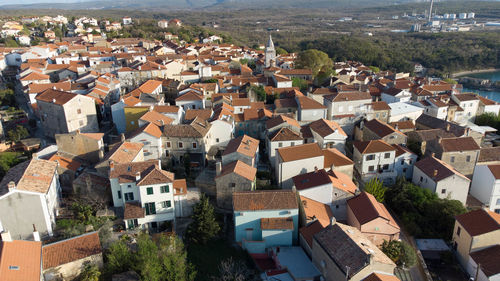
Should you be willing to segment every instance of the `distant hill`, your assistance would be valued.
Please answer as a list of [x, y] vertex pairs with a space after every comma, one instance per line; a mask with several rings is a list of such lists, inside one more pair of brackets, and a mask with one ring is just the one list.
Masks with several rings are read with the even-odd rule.
[[144, 9], [148, 10], [169, 9], [188, 9], [199, 8], [222, 9], [245, 9], [249, 8], [256, 9], [281, 8], [283, 7], [290, 8], [350, 8], [364, 6], [370, 7], [398, 3], [417, 2], [422, 0], [402, 0], [396, 1], [392, 0], [380, 0], [376, 1], [368, 0], [140, 0], [103, 0], [101, 1], [91, 0], [8, 0], [0, 4], [0, 9], [98, 9]]

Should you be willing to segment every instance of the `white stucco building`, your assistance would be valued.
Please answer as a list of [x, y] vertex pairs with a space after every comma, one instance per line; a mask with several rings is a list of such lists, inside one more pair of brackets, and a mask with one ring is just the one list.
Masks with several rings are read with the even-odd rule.
[[475, 168], [471, 185], [470, 190], [470, 194], [480, 201], [489, 209], [497, 213], [500, 213], [500, 165], [477, 165]]

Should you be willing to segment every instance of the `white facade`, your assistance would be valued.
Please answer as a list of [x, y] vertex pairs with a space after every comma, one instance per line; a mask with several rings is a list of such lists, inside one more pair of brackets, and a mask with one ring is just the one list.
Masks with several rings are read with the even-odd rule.
[[211, 122], [211, 126], [208, 135], [208, 140], [209, 146], [215, 145], [216, 146], [227, 146], [228, 142], [233, 138], [234, 124], [227, 121], [219, 120], [215, 120]]
[[276, 163], [275, 166], [275, 173], [278, 185], [283, 189], [290, 189], [294, 186], [292, 178], [297, 175], [306, 173], [314, 171], [316, 169], [323, 169], [324, 163], [324, 157], [323, 155], [316, 157], [307, 158], [294, 161], [284, 162], [282, 160], [278, 153], [275, 158]]
[[327, 112], [328, 120], [332, 120], [333, 117], [339, 115], [353, 114], [353, 115], [365, 113], [367, 112], [367, 108], [366, 104], [372, 103], [372, 99], [354, 100], [341, 102], [339, 101], [331, 102], [330, 100], [324, 99], [323, 103], [327, 108]]
[[477, 165], [475, 168], [471, 185], [470, 190], [470, 194], [483, 203], [490, 210], [495, 212], [500, 213], [500, 179], [496, 179], [490, 169], [488, 165]]
[[332, 183], [329, 183], [321, 185], [301, 190], [298, 191], [300, 196], [303, 196], [310, 199], [320, 202], [329, 206], [332, 204], [333, 198], [333, 192]]
[[323, 109], [299, 109], [298, 114], [298, 121], [315, 121], [322, 118], [327, 119], [327, 109], [325, 108]]
[[372, 153], [361, 154], [357, 149], [354, 149], [354, 159], [355, 167], [364, 182], [368, 182], [371, 178], [376, 177], [380, 180], [386, 183], [395, 183], [397, 173], [394, 166], [395, 156], [396, 151], [395, 150]]
[[479, 104], [479, 99], [463, 101], [461, 101], [453, 95], [450, 97], [464, 110], [463, 113], [464, 114], [463, 118], [463, 122], [470, 121], [474, 121], [475, 118], [478, 110]]
[[454, 174], [437, 182], [431, 177], [422, 172], [418, 167], [414, 167], [412, 182], [420, 187], [425, 188], [436, 194], [438, 197], [443, 199], [446, 198], [459, 201], [465, 205], [469, 189], [470, 181], [463, 177], [456, 174]]
[[411, 98], [411, 93], [405, 90], [402, 90], [401, 92], [394, 96], [386, 93], [382, 93], [381, 96], [382, 101], [384, 101], [388, 104], [398, 102], [409, 102]]
[[204, 109], [205, 107], [205, 101], [204, 99], [202, 100], [192, 100], [190, 101], [186, 100], [180, 101], [176, 101], [176, 106], [182, 107], [185, 110], [183, 111], [190, 109]]
[[413, 167], [417, 160], [417, 155], [409, 152], [406, 152], [396, 157], [395, 160], [394, 168], [396, 172], [398, 177], [404, 176], [408, 181], [412, 178], [413, 174]]
[[276, 158], [276, 153], [277, 149], [284, 147], [288, 147], [298, 145], [304, 144], [303, 140], [283, 141], [271, 141], [267, 138], [266, 137], [267, 146], [267, 150], [268, 158], [273, 168], [276, 164], [275, 156]]
[[139, 134], [129, 139], [131, 141], [129, 142], [142, 143], [144, 144], [143, 151], [144, 155], [144, 159], [145, 161], [150, 160], [159, 159], [163, 156], [162, 153], [163, 152], [162, 145], [161, 137], [156, 137], [149, 134], [143, 131]]
[[320, 148], [324, 149], [325, 148], [336, 148], [343, 153], [345, 152], [345, 142], [347, 138], [347, 136], [343, 134], [341, 134], [339, 130], [337, 130], [333, 133], [324, 137], [323, 137], [311, 129], [311, 131], [315, 141], [319, 144]]
[[415, 106], [408, 103], [399, 102], [395, 102], [395, 103], [388, 104], [391, 108], [389, 120], [389, 123], [410, 120], [416, 120], [423, 113], [424, 109], [420, 107]]

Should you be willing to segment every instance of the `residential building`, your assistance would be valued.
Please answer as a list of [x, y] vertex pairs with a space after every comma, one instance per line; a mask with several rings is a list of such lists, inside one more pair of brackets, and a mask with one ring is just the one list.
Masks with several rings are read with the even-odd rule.
[[492, 165], [477, 165], [475, 168], [470, 189], [470, 194], [476, 198], [490, 210], [500, 214], [500, 164]]
[[221, 168], [217, 167], [216, 175], [215, 179], [216, 185], [217, 205], [222, 208], [231, 209], [232, 205], [232, 193], [240, 191], [253, 191], [256, 187], [256, 175], [257, 169], [240, 160], [236, 160], [236, 161], [226, 164]]
[[427, 153], [432, 155], [433, 154], [438, 158], [452, 166], [459, 172], [467, 176], [472, 176], [479, 156], [480, 147], [472, 137], [464, 137], [442, 138], [438, 137], [434, 140], [429, 142], [427, 146]]
[[158, 230], [163, 224], [167, 224], [175, 220], [174, 188], [173, 189], [174, 174], [161, 169], [158, 159], [141, 162], [132, 162], [120, 164], [111, 163], [109, 176], [111, 185], [111, 190], [114, 208], [123, 208], [125, 228], [130, 229], [137, 228]]
[[246, 135], [244, 135], [237, 138], [230, 140], [227, 146], [222, 155], [222, 165], [224, 166], [237, 160], [242, 162], [251, 167], [256, 167], [258, 163], [259, 149], [259, 140], [253, 138]]
[[36, 98], [41, 122], [44, 132], [47, 137], [54, 138], [54, 134], [69, 133], [79, 130], [84, 133], [93, 133], [99, 131], [95, 102], [92, 98], [72, 93], [49, 89], [39, 94]]
[[367, 122], [363, 122], [360, 126], [361, 131], [362, 130], [362, 141], [377, 140], [383, 140], [387, 143], [392, 144], [401, 144], [406, 145], [407, 140], [407, 136], [399, 130], [394, 128], [388, 124], [378, 120], [379, 119], [373, 119]]
[[378, 202], [373, 195], [363, 191], [359, 195], [347, 200], [347, 223], [351, 226], [355, 227], [359, 230], [375, 245], [380, 246], [385, 241], [399, 240], [400, 234], [400, 228], [383, 203]]
[[278, 246], [290, 246], [298, 241], [297, 237], [298, 233], [298, 206], [297, 197], [294, 191], [290, 190], [263, 190], [261, 191], [239, 192], [233, 193], [233, 210], [235, 241], [241, 243], [242, 247], [250, 253], [265, 253], [266, 248]]
[[402, 177], [408, 180], [411, 180], [413, 173], [413, 169], [414, 165], [417, 161], [418, 156], [406, 147], [399, 145], [394, 144], [392, 145], [396, 150], [395, 161], [394, 168], [396, 172], [398, 177]]
[[11, 281], [23, 280], [24, 281], [41, 281], [43, 280], [41, 272], [42, 262], [41, 255], [42, 243], [39, 241], [35, 241], [13, 240], [9, 232], [4, 232], [1, 234], [0, 249], [0, 275], [2, 280]]
[[105, 155], [102, 161], [95, 165], [95, 168], [100, 175], [105, 177], [109, 176], [108, 175], [110, 163], [120, 164], [123, 163], [135, 162], [144, 161], [144, 152], [143, 150], [144, 144], [140, 143], [126, 142], [125, 140], [125, 136], [122, 136], [122, 142], [118, 143], [111, 147], [109, 151]]
[[454, 217], [456, 218], [452, 239], [453, 248], [460, 264], [467, 269], [470, 258], [470, 255], [474, 252], [492, 246], [497, 245], [500, 240], [500, 215], [493, 212], [479, 209]]
[[460, 201], [461, 203], [465, 205], [467, 199], [467, 195], [469, 190], [470, 180], [450, 165], [432, 156], [419, 160], [414, 166], [412, 182], [415, 184], [427, 189], [436, 194], [440, 198], [446, 198]]
[[373, 119], [378, 119], [379, 121], [387, 123], [389, 119], [391, 109], [385, 101], [376, 101], [378, 102], [374, 102], [366, 104], [367, 109], [366, 116], [366, 120], [369, 121]]
[[140, 143], [144, 144], [143, 148], [144, 160], [148, 160], [157, 159], [163, 158], [162, 133], [161, 129], [153, 123], [148, 123], [143, 125], [136, 130], [126, 134], [126, 138], [129, 142]]
[[474, 121], [479, 108], [479, 105], [480, 101], [475, 94], [471, 93], [465, 93], [463, 94], [457, 94], [451, 95], [451, 99], [455, 102], [463, 109], [464, 113], [464, 117], [461, 123], [465, 123], [468, 121]]
[[500, 243], [471, 253], [470, 255], [469, 262], [466, 269], [470, 276], [477, 276], [476, 280], [485, 281], [492, 281], [500, 279]]
[[315, 142], [310, 144], [306, 144], [295, 146], [280, 148], [277, 151], [276, 156], [275, 173], [277, 182], [280, 187], [284, 189], [291, 189], [293, 186], [293, 182], [292, 178], [297, 175], [311, 172], [317, 169], [323, 169], [324, 157], [321, 149]]
[[408, 142], [407, 140], [408, 147], [412, 147], [412, 149], [418, 150], [420, 155], [428, 155], [431, 153], [427, 151], [427, 144], [433, 141], [439, 137], [444, 138], [451, 138], [455, 136], [453, 133], [437, 128], [439, 129], [430, 129], [418, 130], [405, 133], [408, 137]]
[[65, 280], [71, 280], [78, 277], [80, 275], [87, 265], [94, 265], [99, 268], [103, 268], [103, 258], [101, 245], [98, 233], [96, 232], [85, 233], [85, 234], [60, 241], [44, 245], [41, 250], [43, 267], [43, 275], [45, 281]]
[[104, 148], [103, 133], [81, 133], [79, 129], [74, 132], [65, 134], [56, 134], [55, 137], [58, 153], [70, 156], [70, 158], [77, 158], [78, 160], [87, 162], [93, 164], [97, 163], [103, 159], [104, 155]]
[[394, 102], [396, 103], [392, 103], [388, 104], [391, 109], [389, 120], [389, 122], [394, 122], [410, 120], [414, 120], [418, 119], [419, 116], [423, 114], [424, 109], [420, 107], [409, 104], [411, 103], [401, 102]]
[[411, 92], [410, 92], [406, 89], [399, 89], [395, 87], [390, 88], [386, 89], [381, 93], [381, 99], [388, 104], [402, 102], [406, 102], [410, 101], [411, 97]]
[[357, 228], [338, 223], [328, 226], [313, 236], [312, 249], [312, 259], [313, 263], [319, 270], [326, 281], [349, 280], [361, 280], [373, 273], [393, 274], [396, 265], [374, 244], [360, 232]]
[[494, 101], [484, 97], [477, 95], [478, 100], [479, 98], [479, 103], [478, 110], [476, 114], [479, 115], [486, 113], [491, 113], [497, 115], [500, 113], [500, 103]]
[[341, 151], [344, 151], [345, 142], [347, 138], [347, 135], [341, 127], [335, 121], [327, 120], [322, 118], [312, 122], [308, 125], [311, 131], [316, 143], [318, 143], [321, 148], [336, 148]]
[[269, 161], [274, 168], [276, 163], [275, 157], [276, 159], [276, 153], [278, 149], [285, 147], [289, 147], [297, 145], [301, 145], [304, 144], [304, 140], [299, 132], [292, 130], [287, 127], [281, 127], [281, 128], [272, 132], [268, 134], [266, 138], [267, 146], [267, 152]]
[[352, 114], [353, 115], [357, 114], [361, 114], [367, 111], [367, 107], [366, 104], [372, 103], [372, 98], [369, 92], [341, 92], [330, 95], [324, 96], [324, 100], [323, 104], [327, 107], [327, 115], [326, 119], [331, 120], [340, 115]]
[[0, 231], [8, 230], [12, 237], [20, 239], [31, 239], [34, 225], [43, 239], [52, 236], [56, 221], [56, 216], [58, 212], [61, 189], [58, 178], [57, 169], [57, 162], [39, 159], [35, 158], [21, 163], [9, 169], [0, 183]]
[[341, 172], [347, 175], [351, 178], [353, 178], [354, 162], [340, 151], [334, 148], [323, 149], [324, 161], [324, 168], [328, 170], [329, 169], [335, 172]]
[[353, 144], [354, 148], [353, 159], [355, 169], [362, 182], [367, 183], [370, 179], [375, 177], [387, 184], [394, 184], [397, 177], [397, 172], [395, 169], [396, 148], [395, 148], [383, 140], [373, 140], [369, 141], [355, 141]]
[[323, 118], [327, 118], [327, 107], [320, 103], [309, 97], [303, 96], [296, 96], [296, 100], [298, 107], [297, 121], [314, 121]]

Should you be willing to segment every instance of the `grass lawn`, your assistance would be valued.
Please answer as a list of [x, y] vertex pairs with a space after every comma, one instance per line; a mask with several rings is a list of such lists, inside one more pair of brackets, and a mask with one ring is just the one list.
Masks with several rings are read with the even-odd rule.
[[235, 261], [243, 261], [252, 266], [248, 255], [244, 250], [233, 247], [227, 240], [221, 239], [209, 242], [205, 245], [190, 245], [188, 248], [188, 259], [195, 267], [197, 271], [196, 280], [201, 281], [212, 280], [212, 276], [218, 276], [218, 271], [220, 262], [232, 256]]

